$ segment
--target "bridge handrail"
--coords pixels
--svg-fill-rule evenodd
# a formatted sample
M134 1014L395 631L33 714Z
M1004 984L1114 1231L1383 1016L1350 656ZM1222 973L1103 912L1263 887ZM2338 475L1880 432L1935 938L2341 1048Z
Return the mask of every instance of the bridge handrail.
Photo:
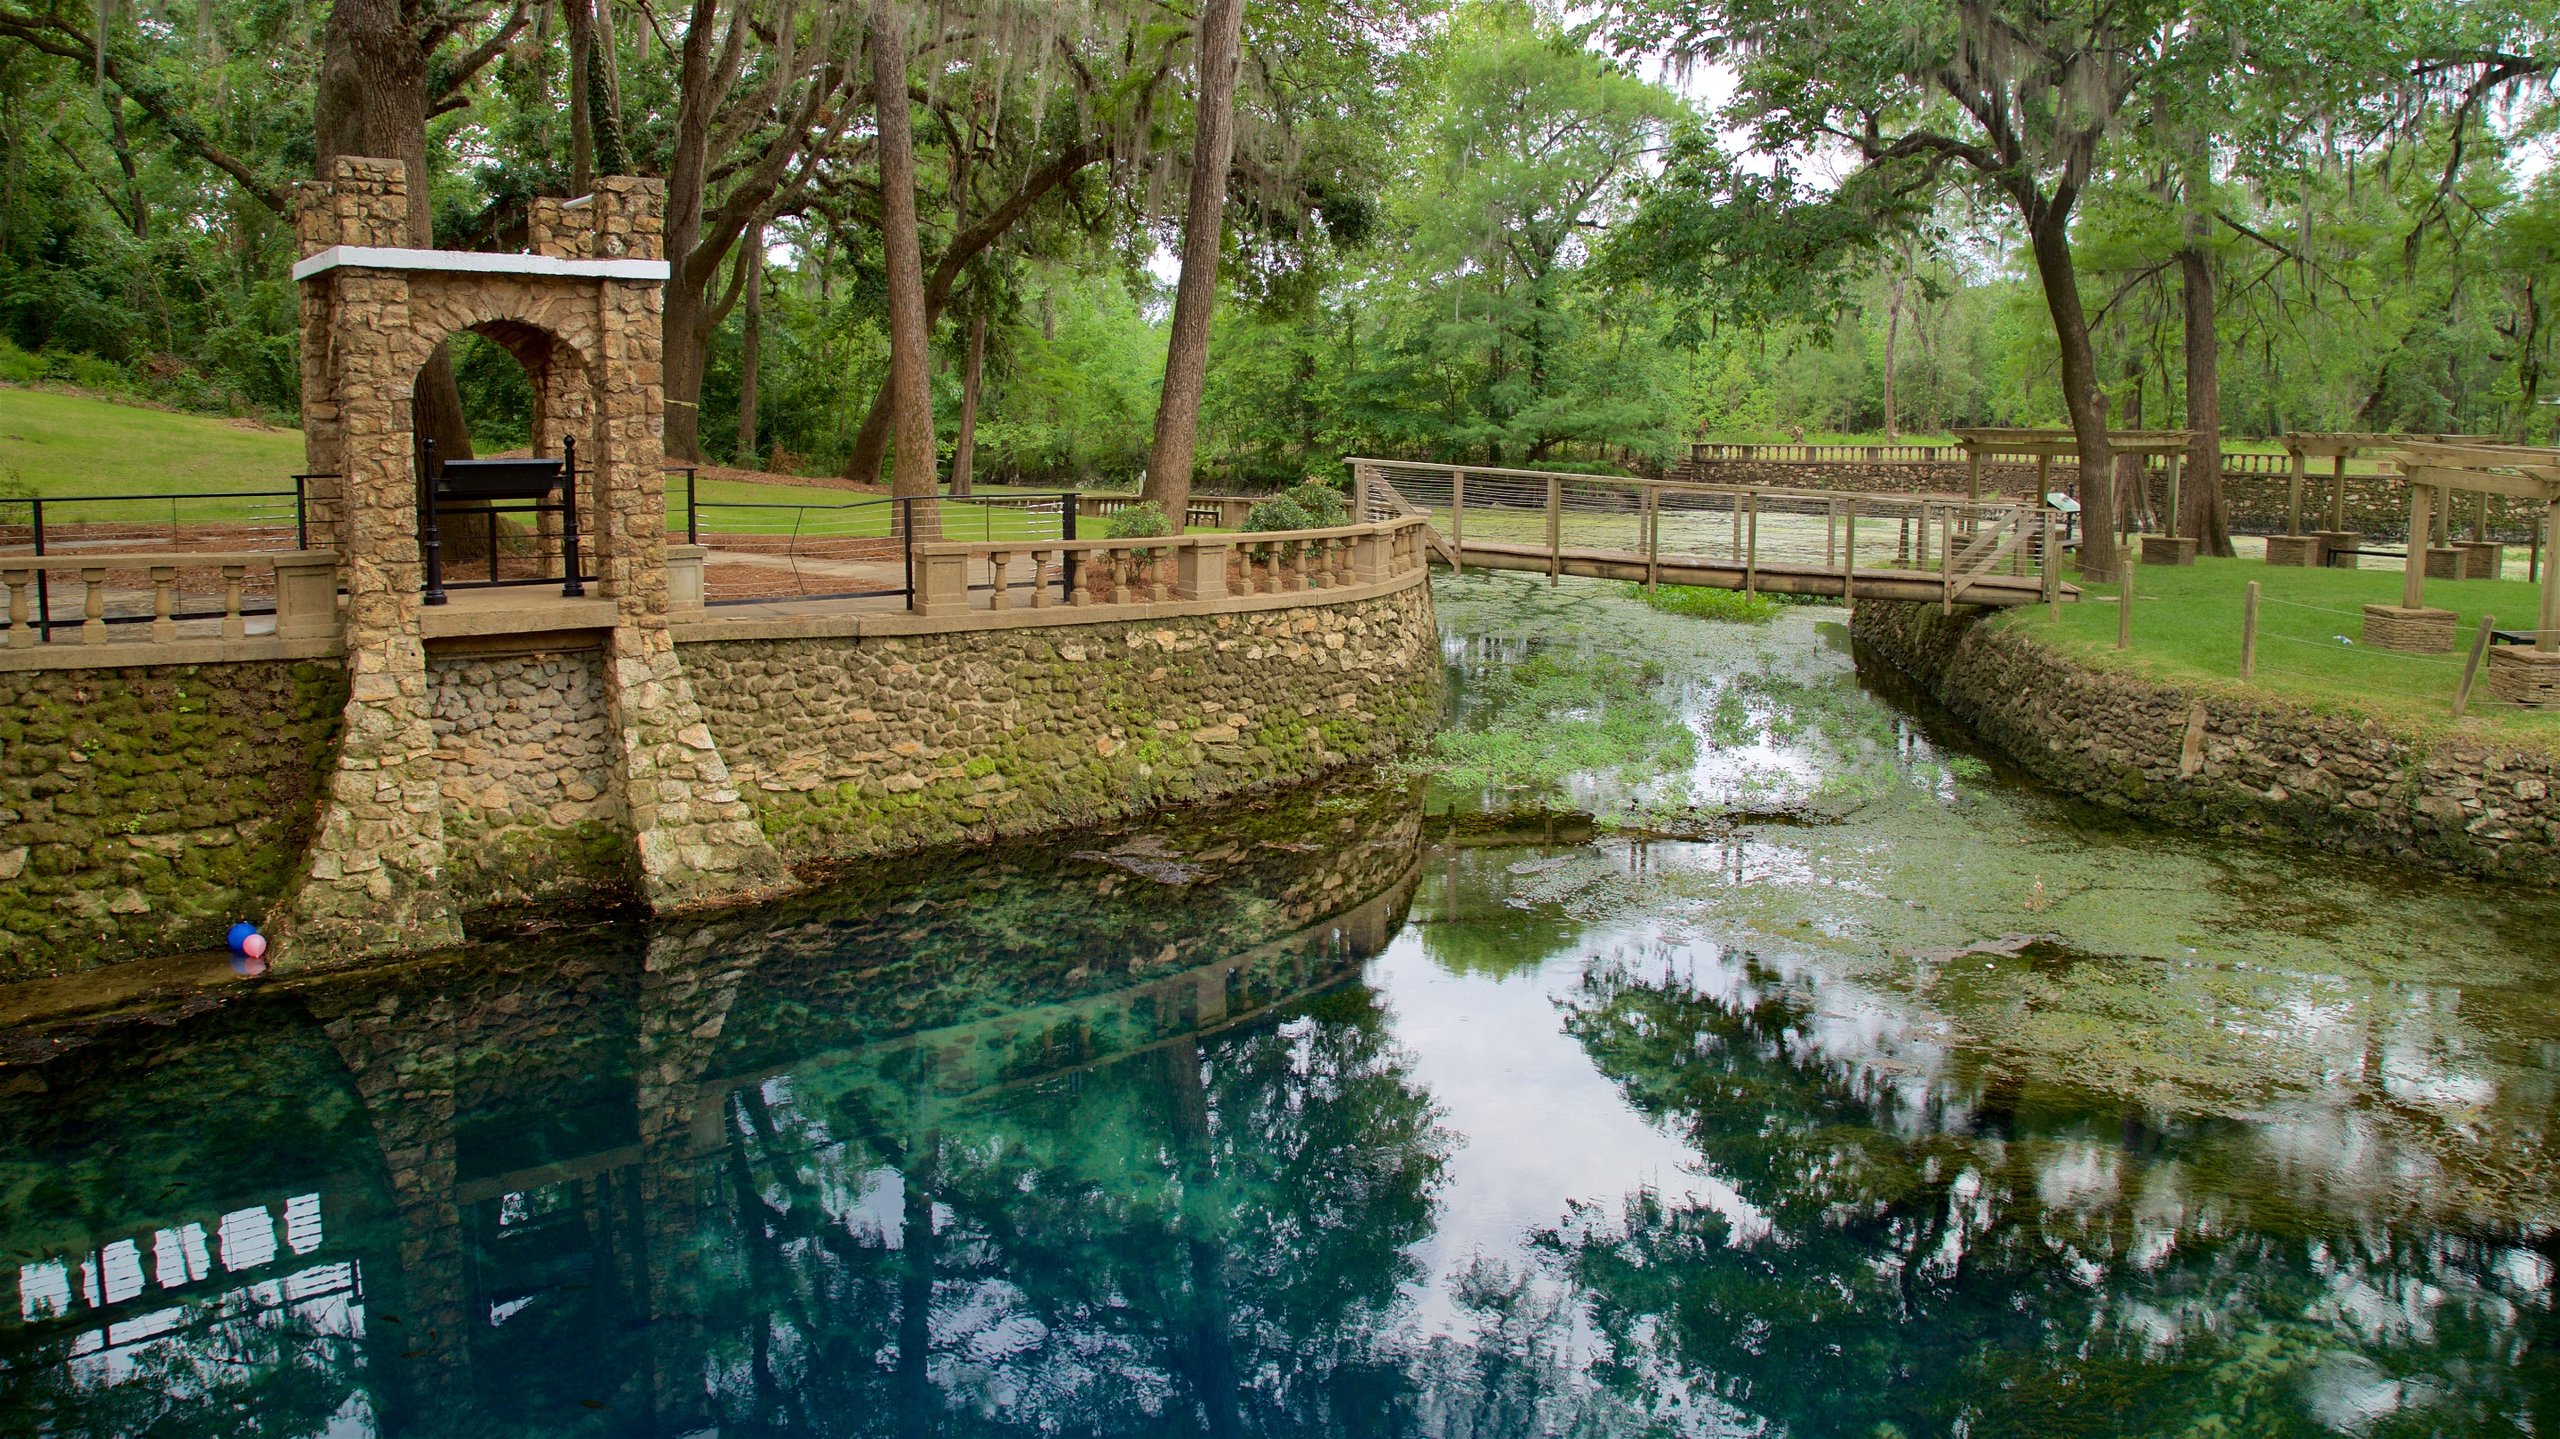
M1462 474L1544 481L1550 480L1689 493L1741 494L1823 502L1847 500L1890 501L1992 510L2002 507L2046 508L2034 502L1988 498L1977 500L1924 491L1848 491L1715 483L1560 471L1528 470L1498 467L1353 457L1344 462L1356 468L1363 466L1403 470L1430 475Z
M54 643L57 631L69 631L73 645L90 646L113 642L112 625L148 626L138 639L164 643L178 638L180 621L218 620L221 640L244 639L246 616L263 612L249 608L243 598L254 570L273 587L277 635L282 638L312 638L336 632L338 554L323 550L169 550L0 556L0 592L5 592L6 625L0 644L13 650ZM154 603L149 615L109 615L109 577L139 573ZM181 572L216 571L220 609L189 613L181 608ZM59 615L51 577L76 574L83 590L74 616Z

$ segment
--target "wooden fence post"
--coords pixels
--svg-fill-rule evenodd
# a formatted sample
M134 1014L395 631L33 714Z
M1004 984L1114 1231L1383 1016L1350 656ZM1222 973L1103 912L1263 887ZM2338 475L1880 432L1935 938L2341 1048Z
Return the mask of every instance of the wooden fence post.
M1844 608L1854 615L1855 608L1854 589L1857 499L1853 496L1844 502L1843 544L1841 550L1841 563L1842 595Z
M2453 703L2452 716L2457 719L2463 717L2478 668L2494 635L2494 617L2484 613Z
M1749 514L1748 529L1748 545L1745 558L1744 593L1756 593L1756 571L1758 500L1758 491L1752 491L1746 496Z
M2115 648L2121 650L2128 647L2130 634L2130 615L2135 595L2133 565L2120 555L2118 564L2119 582L2119 615Z
M1548 544L1550 555L1550 583L1554 586L1561 572L1561 549L1560 528L1561 506L1561 479L1552 476L1548 479L1546 504L1547 516Z
M1450 544L1453 574L1463 574L1463 529L1464 469L1452 469L1452 507Z
M2253 678L2256 656L2260 583L2253 580L2245 588L2241 651L2240 674L2244 680Z
M1939 537L1939 566L1942 595L1942 614L1951 615L1954 577L1954 518L1953 505L1939 507L1940 532ZM1925 535L1926 527L1925 521L1922 527Z

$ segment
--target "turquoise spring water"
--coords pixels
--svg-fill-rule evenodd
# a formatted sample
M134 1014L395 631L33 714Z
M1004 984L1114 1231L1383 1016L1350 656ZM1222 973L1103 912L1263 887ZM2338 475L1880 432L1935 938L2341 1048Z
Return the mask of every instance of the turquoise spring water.
M352 976L169 992L0 1034L0 1306L0 1433L151 1435L2473 1435L2560 1431L2554 1314L2560 901L2125 825L2024 784L1852 660L1832 608L1742 626L1657 614L1606 586L1472 577L1438 581L1453 716L1429 757L1382 776L1043 842L884 866L778 907L677 925L570 927Z

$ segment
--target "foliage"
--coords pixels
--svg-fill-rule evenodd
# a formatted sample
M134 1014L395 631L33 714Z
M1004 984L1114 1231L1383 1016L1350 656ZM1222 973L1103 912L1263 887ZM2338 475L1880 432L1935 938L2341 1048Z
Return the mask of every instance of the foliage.
M1320 527L1316 518L1293 498L1283 495L1260 501L1250 508L1241 529L1250 532L1273 532L1306 530Z
M1341 491L1329 485L1308 481L1287 490L1278 498L1294 503L1312 519L1315 528L1336 527L1350 523L1351 517L1349 505Z
M1164 537L1172 534L1174 529L1162 505L1152 500L1134 502L1104 518L1103 537L1113 540Z

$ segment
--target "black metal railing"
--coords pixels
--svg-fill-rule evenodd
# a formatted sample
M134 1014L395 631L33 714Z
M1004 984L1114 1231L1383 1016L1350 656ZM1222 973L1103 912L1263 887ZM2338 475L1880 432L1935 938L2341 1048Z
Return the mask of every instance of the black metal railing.
M720 549L743 554L767 554L786 562L804 599L907 598L914 593L914 544L948 540L1018 540L1024 543L1078 539L1076 495L1072 492L1033 495L869 497L829 503L699 500L689 484L686 507L687 542L701 545L705 532ZM865 583L864 567L895 562L896 583ZM769 596L710 599L713 604L755 603Z
M291 490L192 492L131 495L98 494L0 497L0 555L21 552L44 558L75 552L113 556L115 546L128 546L166 530L172 550L189 546L188 531L230 531L251 541L221 548L261 549L260 538L292 531L293 543L272 548L309 549L306 481L334 476L295 473ZM35 617L30 619L42 640L49 643L56 625L78 625L80 618L53 620L49 576L40 569L36 575ZM172 615L177 620L220 618L220 611L188 611ZM109 614L109 624L148 622L154 616ZM91 527L149 528L152 534L98 533ZM250 615L272 614L271 604L243 611ZM167 505L165 525L156 511ZM245 501L246 517L235 514ZM201 517L188 519L190 509Z
M564 438L559 460L437 461L432 437L420 440L419 533L424 572L423 604L445 605L450 589L521 587L559 583L563 597L583 597L586 583L598 578L583 568L577 498L579 475L574 438ZM502 568L504 540L513 537L501 530L501 521L529 516L539 545L543 516L559 515L558 552L559 574L507 577ZM447 575L443 550L447 515L485 524L486 578L456 579ZM543 554L536 563L546 565L550 557Z

